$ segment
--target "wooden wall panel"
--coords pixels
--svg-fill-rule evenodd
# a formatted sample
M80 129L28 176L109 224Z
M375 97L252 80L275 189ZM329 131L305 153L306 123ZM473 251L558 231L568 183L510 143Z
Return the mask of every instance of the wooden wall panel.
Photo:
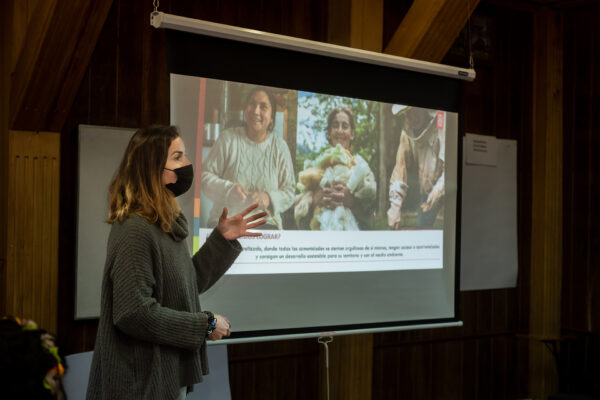
M9 135L8 192L8 243L6 272L7 286L7 296L6 313L35 320L40 326L55 333L57 328L58 256L58 207L59 195L60 135L56 133L11 131Z
M141 104L138 98L130 93L140 93L142 89L142 82L145 78L143 66L149 61L140 56L140 44L145 42L143 25L148 22L138 16L147 14L144 5L150 2L132 2L130 7L119 7L116 33L117 35L116 61L114 65L116 69L116 91L114 99L115 113L115 126L134 126L138 123L141 112ZM120 23L120 21L129 21L129 23ZM119 112L119 110L127 110L127 112Z
M590 181L590 211L589 220L594 221L590 226L590 247L595 250L591 253L590 261L588 265L588 286L586 292L586 299L587 309L586 318L589 331L600 334L600 230L596 221L600 221L600 189L600 157L596 156L600 150L600 72L595 68L593 77L590 82L591 89L590 98L590 119L591 133L590 138L592 151L595 156L591 158L592 164L590 170L592 174ZM599 27L594 23L594 31L592 35L592 43L591 52L592 56L591 65L600 67L600 33ZM600 7L596 5L594 9L594 15L600 19ZM596 352L599 346L596 342Z
M326 359L324 346L320 344L319 370L320 400L365 400L371 398L373 363L373 334L355 334L335 337L332 342L328 344L329 350L329 398L327 394L327 372L325 367Z
M90 86L89 99L90 116L89 123L96 125L102 125L117 126L117 108L118 104L117 97L117 86L119 82L119 77L117 73L119 64L118 54L119 46L119 31L120 1L114 1L104 26L99 37L88 68L88 77ZM135 54L140 58L139 43ZM129 93L134 97L133 91Z
M600 334L596 333L588 334L580 334L576 336L571 335L569 339L564 340L560 345L558 369L559 375L559 388L562 393L575 393L593 395L596 399L600 394L600 382L598 382L598 376L600 376Z
M37 6L38 0L23 0L21 1L7 1L3 8L0 19L2 31L0 41L1 48L0 61L0 169L0 213L0 313L6 313L6 296L7 290L6 271L7 249L7 202L8 196L4 194L8 191L8 140L9 110L12 75L25 39L32 15Z
M463 365L464 353L462 341L447 341L432 344L432 353L435 358L432 364L431 378L433 382L432 389L432 398L436 399L443 398L453 398L457 399L464 398L462 393L463 389L462 382L456 379L456 371L463 371Z
M142 101L141 115L139 120L141 126L149 125L154 123L169 124L170 120L170 98L169 81L166 57L166 41L163 31L146 26L144 30L142 53L143 66L141 91ZM151 11L150 3L144 1L145 11L143 15L149 15ZM120 23L128 23L128 21L124 20ZM121 114L128 110L122 109Z
M7 197L5 194L7 190L8 137L8 107L0 107L0 314L5 314L6 302L6 296L2 295L6 292L6 267L7 231ZM10 46L12 25L10 17L12 13L12 4L9 3L2 14L0 14L0 104L8 104L10 88Z
M374 340L373 398L396 399L501 399L526 397L528 392L527 371L529 342L520 336L529 330L529 243L531 235L531 184L532 70L532 12L483 2L474 13L475 24L474 31L487 33L479 41L488 43L488 47L480 47L475 57L476 81L464 84L463 111L465 132L475 133L518 140L518 228L519 272L517 288L463 292L460 296L461 317L464 327L420 331L376 334ZM466 66L468 61L464 51L465 42L459 38L442 63ZM432 360L430 368L422 367L428 356ZM415 357L413 351L418 351L419 355Z
M600 26L596 23L600 17L600 4L566 10L564 18L564 151L563 240L562 303L561 324L563 339L559 345L559 389L564 392L576 392L600 395L600 385L597 378L600 374L600 306L599 292L600 284L600 214L597 206L600 200L600 162L596 154L600 151L599 129L600 123L600 55L598 48L600 41Z
M373 375L373 399L506 399L518 397L516 382L515 358L516 352L514 335L501 335L466 339L462 338L454 340L442 339L438 341L408 342L401 346L376 346L374 353L374 369L381 372Z
M82 1L63 2L55 0L37 1L27 29L27 33L18 57L18 61L13 71L10 106L10 129L46 130L60 130L87 65L98 34L102 27L112 0L105 0L92 2Z
M600 276L600 216L597 205L600 200L598 188L600 181L600 164L596 155L600 150L600 140L598 134L600 123L600 53L598 49L600 42L600 29L596 22L600 15L600 6L572 10L565 15L565 71L564 128L565 132L564 155L564 214L564 256L562 314L562 328L575 331L600 333L600 304L599 298Z
M290 341L267 342L232 345L228 346L230 378L230 386L233 399L256 400L271 399L275 400L282 399L309 399L314 400L318 398L319 345L316 338Z
M534 24L534 37L537 45L534 52L534 85L532 175L532 203L536 205L532 210L531 274L538 278L531 281L530 322L530 333L532 340L530 351L530 389L533 396L544 397L558 390L558 382L554 357L540 340L557 340L560 335L560 318L562 263L562 143L563 136L562 117L562 15L554 10L542 9L535 13Z

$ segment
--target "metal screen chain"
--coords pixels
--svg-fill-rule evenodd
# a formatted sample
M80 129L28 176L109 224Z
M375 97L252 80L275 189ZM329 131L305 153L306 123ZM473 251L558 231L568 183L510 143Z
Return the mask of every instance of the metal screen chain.
M468 44L469 62L469 67L474 70L474 62L472 50L472 45L471 40L472 42L471 31L471 17L470 4L470 0L467 0L467 11L468 15L467 24L467 40Z

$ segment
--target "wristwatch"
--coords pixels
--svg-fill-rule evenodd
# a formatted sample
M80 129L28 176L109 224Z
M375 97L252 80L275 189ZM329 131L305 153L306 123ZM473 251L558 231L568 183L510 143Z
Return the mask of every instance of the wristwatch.
M208 324L206 336L209 337L216 328L217 319L212 312L208 311L204 311L204 312L207 316L207 322Z

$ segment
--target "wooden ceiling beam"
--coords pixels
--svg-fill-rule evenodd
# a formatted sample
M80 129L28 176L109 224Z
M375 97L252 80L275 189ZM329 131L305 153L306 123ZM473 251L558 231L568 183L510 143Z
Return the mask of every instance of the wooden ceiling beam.
M382 26L383 20L383 0L352 0L350 12L350 46L356 48L377 52L382 52L382 42L383 30Z
M383 31L382 27L383 17L383 0L328 0L328 34L327 41L330 43L377 52L382 52L382 39Z
M76 94L113 1L109 0L90 1L86 0L46 0L39 1L31 19L17 62L12 73L12 80L10 92L9 128L24 130L43 130L60 131Z
M388 54L433 62L441 62L468 20L480 0L414 0L408 12L400 24L389 42L385 47L384 52Z

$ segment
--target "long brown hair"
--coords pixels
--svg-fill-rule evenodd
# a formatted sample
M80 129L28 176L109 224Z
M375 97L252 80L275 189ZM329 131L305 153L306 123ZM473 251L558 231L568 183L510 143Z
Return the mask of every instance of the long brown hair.
M122 221L131 215L136 214L145 218L152 223L158 223L163 231L169 232L173 222L180 213L180 208L171 191L167 189L162 180L162 173L166 163L168 152L171 142L179 136L176 128L172 126L153 125L137 130L128 145L118 170L109 187L109 213L107 222L111 224L117 221Z

